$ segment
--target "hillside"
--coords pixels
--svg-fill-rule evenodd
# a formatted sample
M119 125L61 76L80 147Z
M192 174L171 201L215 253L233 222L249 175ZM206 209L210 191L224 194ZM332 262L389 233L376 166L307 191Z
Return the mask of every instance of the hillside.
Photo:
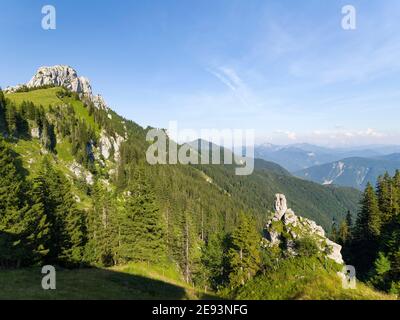
M210 190L210 185L198 171L185 166L159 166L150 170L149 175L155 174L154 179L160 174L178 177L182 174L182 180L190 179L192 184L202 185L190 191L186 189L186 193L204 193L193 196L198 198L209 197L213 203L205 206L216 206L220 203L227 203L225 207L232 208L236 206L254 212L264 218L267 211L272 209L273 197L278 191L289 195L293 202L293 207L307 216L319 222L325 227L329 227L333 218L341 221L347 211L355 212L359 195L356 191L337 188L331 188L323 187L294 178L284 169L276 164L256 159L255 166L255 173L250 177L243 178L236 176L229 166L210 166L204 170L206 175L210 175L214 181L211 187L217 189L217 193ZM35 90L28 92L7 94L6 97L17 104L23 101L31 101L38 105L48 106L71 102L77 117L91 126L97 134L101 132L93 117L89 116L89 112L82 102L68 98L68 100L57 97L58 88ZM69 175L72 173L66 168L74 162L70 150L71 146L68 142L62 141L56 145L57 157L59 168ZM134 142L140 161L144 161L143 157L145 153L145 130L141 128L132 122L127 122L130 124L128 134ZM36 153L28 151L33 148L40 149L38 142L34 140L28 142L22 139L17 142L16 149L26 161L32 162L30 155ZM112 119L106 119L110 127L119 129L119 136L124 135L125 120L113 113ZM153 181L155 190L159 191L161 199L169 189L162 188ZM30 170L35 170L35 163L40 163L39 158L31 164L26 163ZM237 195L233 199L226 196L225 192ZM115 165L111 162L107 163L111 170ZM79 196L85 199L85 194L80 193ZM191 189L187 183L181 183ZM179 185L179 180L172 183ZM171 199L177 195L170 194Z
M8 89L4 96L0 91L0 127L4 138L0 138L1 173L0 186L0 209L5 218L0 221L0 264L7 269L53 264L74 269L78 267L113 268L144 261L150 265L175 265L185 283L214 291L230 282L229 269L224 257L229 250L230 235L243 225L242 219L248 219L255 229L253 236L258 237L267 217L273 209L275 192L288 194L291 207L306 217L313 219L329 230L333 219L341 222L349 210L355 214L360 192L351 189L322 186L293 177L277 164L256 160L256 169L251 176L235 176L234 166L226 165L149 165L144 157L149 144L146 140L146 130L130 120L124 119L111 110L100 96L94 96L88 83L77 76L71 67L42 68L29 85ZM51 81L64 84L60 86L53 86ZM21 277L30 270L20 270ZM91 274L96 278L96 271L87 271Z
M272 204L276 193L285 193L290 200L290 206L298 212L302 212L303 215L316 221L329 231L333 220L340 221L344 219L345 214L349 211L355 214L360 197L360 193L356 190L351 188L343 188L332 186L322 186L315 183L302 180L292 176L286 171L275 164L266 162L262 160L256 160L256 170L250 177L239 177L234 175L234 168L227 166L222 167L206 166L199 166L201 170L224 190L234 198L236 198L247 204L251 209L257 212L262 212L263 219L273 208Z
M295 173L296 176L322 184L328 185L333 184L340 186L345 186L360 189L364 189L368 182L375 183L378 177L388 172L392 176L396 170L400 169L400 160L398 154L394 154L373 158L362 158L358 157L348 158L338 161L322 165L312 167Z
M235 294L236 299L251 300L256 300L260 299L269 300L395 300L397 296L381 293L371 288L360 282L357 283L356 289L344 289L341 284L341 280L330 267L325 264L325 267L318 259L300 258L295 258L282 262L275 266L275 270L264 275L260 275L248 283L240 289Z
M77 270L57 269L57 290L51 291L43 291L40 286L42 277L40 268L35 268L20 270L10 270L0 272L0 281L2 288L0 295L0 300L44 300L154 300L180 300L215 299L216 295L203 293L186 284L176 268L172 266L150 266L144 263L137 263L124 266L104 269L93 268Z

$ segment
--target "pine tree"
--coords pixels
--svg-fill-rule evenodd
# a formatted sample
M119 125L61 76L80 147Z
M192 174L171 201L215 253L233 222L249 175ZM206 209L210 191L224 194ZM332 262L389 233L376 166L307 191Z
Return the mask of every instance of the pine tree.
M374 263L372 276L371 279L371 283L376 287L382 290L387 290L389 285L388 281L389 279L389 273L391 269L391 265L390 261L386 255L382 252L379 252L377 258Z
M22 172L22 167L19 159L4 141L0 137L0 265L4 267L18 267L24 265L28 265L40 261L47 252L45 245L45 238L48 232L46 218L42 209L41 203L27 197L29 188Z
M92 194L92 200L93 206L89 213L88 220L88 242L86 255L89 262L102 266L110 266L118 264L120 251L120 226L118 222L118 213L113 196L98 180L94 186Z
M43 205L44 214L46 215L50 230L47 247L49 248L49 253L46 258L49 263L63 263L67 265L74 265L78 264L82 261L83 257L85 241L85 219L83 213L77 209L75 201L73 197L70 185L68 181L61 172L57 172L52 166L48 158L44 158L41 164L41 167L37 176L34 180L33 194Z
M17 133L17 111L15 105L12 103L11 103L7 105L6 114L6 121L7 125L8 133L13 136L14 135Z
M376 257L379 245L379 237L381 233L381 213L379 209L377 195L376 197L375 190L369 182L364 192L361 202L361 208L358 214L356 222L353 232L353 237L351 242L348 246L345 251L349 263L355 265L361 278L365 277L372 267L373 262Z
M346 244L349 239L350 235L350 230L348 226L346 219L345 221L342 221L339 227L338 234L338 242L342 245Z
M243 285L255 275L260 268L261 257L260 254L260 236L251 220L249 216L242 212L239 215L238 227L232 232L228 254L229 281L232 288L234 288Z
M162 262L165 260L165 250L163 225L159 208L155 202L155 198L144 176L143 170L136 170L134 175L136 179L131 179L121 207L120 222L121 245L120 256L125 261L133 261Z
M202 251L201 262L203 267L202 272L203 285L207 282L213 290L217 290L222 281L223 261L223 252L222 239L217 235L219 234L212 233L208 238L205 243L202 247Z
M361 204L361 209L357 218L356 226L355 235L358 239L376 239L380 234L382 223L381 216L382 216L379 208L377 196L376 195L374 189L370 183L366 187Z
M379 177L377 185L377 191L379 206L381 213L381 224L385 224L389 222L398 209L397 204L398 206L396 191L392 182L392 180L388 173L386 172L383 177Z

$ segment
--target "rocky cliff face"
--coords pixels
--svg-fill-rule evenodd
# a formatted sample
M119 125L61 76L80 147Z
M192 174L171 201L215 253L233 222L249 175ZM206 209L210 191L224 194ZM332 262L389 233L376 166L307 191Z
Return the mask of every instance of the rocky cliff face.
M88 96L92 96L92 89L90 83L88 79L84 77L78 77L77 72L72 68L68 66L57 65L52 67L43 67L39 68L37 72L33 77L26 85L29 88L33 88L48 85L61 86L65 87L71 91L83 94Z
M4 90L6 92L14 92L26 85L27 88L36 88L44 86L61 86L66 88L71 91L79 94L83 97L91 101L98 108L109 109L109 108L103 98L99 95L93 95L92 88L90 82L87 78L78 75L75 69L69 66L63 65L58 65L54 66L46 66L40 67L30 81L24 85L18 85L13 87L9 87Z
M286 197L281 194L277 194L275 204L275 214L271 220L266 225L264 232L264 244L269 247L280 246L284 246L288 255L297 255L296 248L296 241L303 238L310 238L314 239L318 246L319 250L329 258L340 264L344 263L341 253L341 246L328 239L325 235L325 231L313 221L302 217L298 217L292 210L287 208L287 204Z

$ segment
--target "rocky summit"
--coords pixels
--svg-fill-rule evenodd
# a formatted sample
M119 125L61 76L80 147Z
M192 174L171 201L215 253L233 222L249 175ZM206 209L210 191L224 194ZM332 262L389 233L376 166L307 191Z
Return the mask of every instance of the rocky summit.
M73 92L81 93L90 96L92 95L92 89L90 83L88 79L84 77L78 77L77 73L72 67L68 66L60 65L49 67L46 66L39 68L35 75L33 77L26 85L28 88L32 88L49 85L62 86Z
M30 81L25 84L22 84L11 87L7 87L4 91L7 93L14 93L19 91L25 87L29 89L38 88L49 86L63 87L73 92L80 94L82 98L90 100L97 108L109 110L109 108L101 95L93 95L92 87L88 78L78 75L77 71L73 68L67 65L57 65L53 66L44 66L40 67Z
M313 221L309 219L297 216L291 209L287 208L287 201L285 195L281 194L276 194L275 207L275 214L267 223L264 230L264 239L263 239L265 246L270 247L278 246L283 247L289 255L297 256L296 247L296 242L301 239L308 238L315 240L320 251L325 254L329 258L340 264L344 263L341 253L342 246L332 241L326 237L324 229Z

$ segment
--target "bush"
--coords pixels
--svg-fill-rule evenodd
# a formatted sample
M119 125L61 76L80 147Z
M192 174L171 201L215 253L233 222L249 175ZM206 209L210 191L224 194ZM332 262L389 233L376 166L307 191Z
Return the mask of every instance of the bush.
M317 256L318 255L320 251L318 246L316 242L313 238L309 237L304 237L306 238L302 238L295 241L295 250L298 254L300 256L306 257L310 257Z

